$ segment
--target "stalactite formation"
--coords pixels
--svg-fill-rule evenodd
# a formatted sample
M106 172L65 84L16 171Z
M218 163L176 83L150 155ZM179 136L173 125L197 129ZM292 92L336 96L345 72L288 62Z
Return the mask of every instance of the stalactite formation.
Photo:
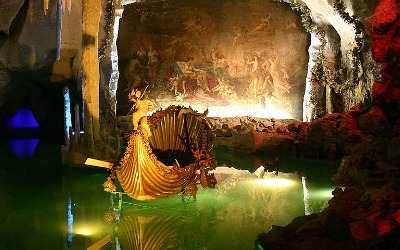
M49 7L49 0L43 0L44 4L44 13L46 16L47 12L47 11Z
M62 23L62 17L63 13L62 4L62 0L58 0L57 3L57 9L58 13L57 20L57 56L57 60L60 60L61 54L61 41Z
M312 84L311 89L311 93L310 102L314 105L315 109L312 116L313 119L319 118L326 114L325 103L325 94L324 87L328 84L329 74L329 69L326 65L326 57L324 53L327 42L325 37L326 33L322 28L315 28L314 33L315 31L316 37L320 40L321 46L320 44L318 53L315 65L311 69L311 82Z
M68 15L70 15L72 10L72 0L67 0L66 4Z
M353 76L351 80L355 84L359 81L358 76L360 71L361 63L361 50L364 43L364 26L359 19L354 16L355 15L351 16L348 12L346 12L344 4L342 0L337 0L333 3L334 8L346 23L349 24L353 25L355 32L355 37L356 47L353 48L352 53L352 66Z

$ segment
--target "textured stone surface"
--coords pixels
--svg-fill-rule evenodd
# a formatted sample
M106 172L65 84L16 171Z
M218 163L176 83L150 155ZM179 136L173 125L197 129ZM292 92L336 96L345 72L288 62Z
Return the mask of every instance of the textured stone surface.
M0 20L0 33L2 32L7 35L10 35L10 28L11 24L24 3L24 0L15 0L11 1L7 0L0 0L1 11Z
M382 133L390 129L390 124L386 116L381 108L377 107L374 107L368 111L368 113L360 115L358 119L358 126L361 131L366 134Z
M388 147L388 159L392 164L396 166L400 166L400 137L396 137L391 140Z
M373 33L374 57L382 63L382 83L375 83L373 89L372 102L352 110L348 113L353 121L345 124L351 124L352 132L360 128L359 135L359 144L354 145L349 155L343 158L340 168L334 178L338 184L346 187L345 189L337 188L331 193L335 196L329 201L329 206L317 216L320 220L334 210L351 231L351 237L343 241L346 249L399 249L400 245L399 203L400 199L400 172L398 162L398 133L399 115L395 111L399 105L397 68L400 62L398 58L400 52L397 48L397 43L392 35L399 25L398 11L390 7L396 3L391 0L381 0L376 11L373 21L374 28ZM339 130L341 135L347 131L340 128L346 127L334 122L333 116L320 124L311 123L308 131L307 140L313 135L316 142L323 134L334 135ZM283 232L293 229L289 225L280 229L280 235L276 234L269 236L265 234L259 235L259 241L262 247L264 242L279 242L283 239L296 242L296 233L288 239ZM303 234L303 241L318 243L314 231L305 239ZM337 236L337 231L330 225L326 225L334 233L329 236ZM299 246L289 249L303 249ZM284 241L285 247L291 244ZM393 13L385 13L391 9ZM370 134L365 136L362 132Z
M55 41L56 29L54 12L56 9L54 5L50 5L47 15L43 14L43 3L36 1L30 1L29 4L18 5L18 1L7 1L7 3L1 4L3 12L3 6L8 6L14 10L9 9L5 16L12 14L13 22L14 27L7 38L3 38L6 42L0 44L0 75L5 76L0 78L0 115L6 114L12 116L19 108L24 106L32 109L39 124L47 123L47 118L56 114L53 108L57 108L57 93L61 98L62 88L56 89L50 88L48 84L50 79L52 65L55 59L55 51L56 45ZM55 113L49 115L50 110Z
M27 82L34 78L36 82L46 84L50 81L54 82L79 81L81 75L80 66L75 65L81 63L79 47L82 43L80 33L82 20L82 12L78 2L73 4L73 10L71 15L63 14L63 27L62 48L69 50L61 52L62 59L53 65L55 60L57 17L56 2L49 1L49 9L44 13L43 2L39 1L16 1L1 0L1 12L5 12L2 16L1 26L4 34L9 33L11 40L0 38L0 45L0 71L1 78L0 89L11 81L10 74L20 79L29 74L30 78L20 81ZM294 30L302 30L300 19L296 20L292 18L301 13L291 10L288 4L271 1L273 6L280 6L282 13L287 13L284 19L278 18L269 19L271 25L281 26L273 32L269 28L259 31L268 39L257 40L255 34L251 28L259 20L252 18L250 22L237 20L237 25L244 29L248 29L249 39L245 40L248 42L238 49L240 53L246 54L246 48L251 48L254 52L255 48L287 45L288 40L286 35L290 33L290 37L294 37ZM289 80L293 82L293 86L290 91L296 96L297 105L289 105L292 110L301 110L301 103L304 90L304 80L306 65L301 66L296 63L305 62L306 56L297 56L301 52L291 49L290 56L286 51L284 46L276 52L285 54L279 58L287 60L297 58L296 62L287 63L278 67L279 71L288 67ZM347 25L341 20L331 19L332 24L320 23L321 27L326 27L330 38L327 58L330 62L335 60L341 48L338 34L344 34L342 28L351 29L351 25ZM313 17L320 21L320 13L331 13L337 18L338 14L332 12L332 2L323 0L314 2L305 1L310 9ZM355 0L346 2L349 12L353 8L357 14L364 18L368 17L372 12L374 4L370 5L361 0ZM0 102L0 114L13 113L13 109L4 103L11 103L15 106L19 106L29 97L26 96L20 100L13 99L9 97L4 101ZM257 131L269 131L275 124L266 123L256 127ZM197 47L189 51L184 51L183 46L175 56L175 60L179 55L194 54ZM232 38L241 34L221 28L225 33L224 37ZM126 54L132 53L123 45L119 44L121 53ZM272 37L279 37L278 41L265 45ZM176 28L170 23L167 28L169 34ZM143 44L149 43L149 39L140 36ZM8 89L4 93L5 96L16 94ZM128 14L121 19L121 24L129 19ZM224 11L228 10L230 5L219 6ZM126 93L122 93L120 97L126 101ZM197 97L189 100L193 103L198 102ZM130 35L120 32L120 38ZM151 1L151 3L160 6L161 2ZM345 99L350 103L354 103L353 98ZM188 42L198 42L198 37L191 40ZM149 36L152 37L160 30L156 30ZM344 56L349 54L345 51L340 51ZM69 63L74 65L74 69L69 68ZM106 1L102 1L103 9L106 5ZM360 95L362 91L357 90L355 94ZM121 64L127 63L121 57ZM242 9L231 8L234 12ZM181 28L186 23L178 23ZM351 35L347 38L351 40L355 36ZM239 78L234 79L235 82L243 79ZM40 89L35 84L32 88ZM227 51L221 51L223 56ZM107 78L101 80L107 83ZM24 92L25 86L20 87ZM243 92L243 88L236 90ZM216 98L217 103L222 100ZM366 52L369 45L366 43ZM101 21L104 25L103 15ZM160 56L166 57L167 53ZM123 105L123 100L118 103ZM125 107L130 108L130 103ZM221 23L227 24L227 20ZM132 29L136 25L130 25ZM218 44L222 47L222 41ZM77 54L73 50L77 48ZM348 63L347 59L342 63ZM35 99L35 103L41 100ZM48 75L52 75L49 80Z

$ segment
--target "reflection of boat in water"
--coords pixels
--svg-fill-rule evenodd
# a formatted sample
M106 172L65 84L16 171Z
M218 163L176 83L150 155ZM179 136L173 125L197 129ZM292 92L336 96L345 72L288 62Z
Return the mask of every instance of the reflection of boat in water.
M288 223L296 216L304 215L303 190L297 174L291 174L266 172L263 177L258 177L247 170L241 170L225 167L217 167L214 174L218 180L218 184L215 189L200 189L198 193L199 199L195 202L191 199L187 199L183 202L178 198L173 196L165 199L159 199L147 201L139 201L125 198L123 193L111 194L112 207L105 215L107 226L114 243L118 243L118 248L123 250L130 249L142 250L149 249L185 249L189 250L202 249L252 249L254 238L259 232L273 225L283 225Z
M182 218L171 216L162 217L160 216L151 216L136 215L132 212L125 212L121 221L118 225L118 238L120 245L126 249L130 249L134 247L134 249L171 249L177 245L176 240L179 236L182 222Z
M119 249L125 250L128 249L143 250L148 249L204 249L207 245L216 229L216 214L215 203L205 199L195 201L188 199L182 202L174 197L143 202L144 201L122 201L123 194L112 195L110 200L115 204L122 204L119 208L113 206L104 216L108 233L111 237L110 241L118 244ZM200 193L210 191L204 189L199 191Z
M181 192L187 195L196 195L198 182L204 187L215 187L215 178L209 171L215 168L213 149L213 138L205 118L206 114L197 113L190 108L185 108L177 106L172 106L167 109L158 111L148 118L148 125L144 126L142 124L130 135L126 150L118 165L113 168L110 176L103 185L106 191L115 191L114 180L118 179L121 186L125 193L136 200L149 200L166 197Z
M177 244L177 240L182 232L181 231L183 221L183 217L169 216L162 217L160 216L151 216L137 215L131 211L123 214L123 217L118 225L118 239L122 249L173 249Z

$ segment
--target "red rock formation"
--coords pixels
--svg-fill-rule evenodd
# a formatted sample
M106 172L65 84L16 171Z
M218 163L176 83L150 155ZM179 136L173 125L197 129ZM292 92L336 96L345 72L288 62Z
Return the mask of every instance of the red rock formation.
M288 225L266 234L260 234L256 242L266 249L306 249L305 245L319 244L320 249L400 249L400 175L399 171L400 153L399 147L400 143L400 37L398 33L400 26L400 12L396 0L381 0L375 10L375 14L372 23L372 41L374 59L382 64L381 73L382 78L381 82L374 82L372 93L372 103L368 103L355 107L346 114L335 114L324 117L310 123L305 144L312 142L317 152L323 152L328 145L340 145L345 149L343 141L352 133L356 133L358 142L348 151L344 151L348 156L344 157L335 179L345 185L345 189L336 188L333 192L334 197L329 201L329 206L319 214L296 218ZM305 234L302 228L320 223L320 227L314 226ZM332 217L341 223L333 223ZM321 244L322 239L325 245Z

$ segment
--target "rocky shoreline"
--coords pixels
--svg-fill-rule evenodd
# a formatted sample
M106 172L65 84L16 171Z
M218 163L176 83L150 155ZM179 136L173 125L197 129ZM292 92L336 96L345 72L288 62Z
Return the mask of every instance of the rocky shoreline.
M345 114L332 114L313 121L308 125L306 139L298 144L311 145L321 156L342 158L341 165L333 178L337 184L346 188L336 188L332 193L334 197L329 201L329 206L320 213L296 218L285 227L274 227L266 233L260 233L255 242L255 249L323 249L376 250L380 249L391 250L400 249L400 81L400 59L400 41L397 36L392 36L392 32L400 27L400 19L398 14L389 16L379 12L374 20L372 34L374 59L382 64L381 73L382 79L372 85L372 92L371 101L355 107Z
M399 135L400 127L398 122L393 122L393 117L386 115L378 102L373 102L360 106L356 106L346 114L338 113L328 115L310 122L302 122L294 120L281 120L247 117L223 118L211 117L206 119L215 134L215 146L223 145L232 150L298 157L333 159L342 159L340 166L333 178L338 185L346 188L337 188L331 193L335 196L329 201L329 206L320 213L296 218L285 227L275 226L267 232L258 235L255 245L260 246L264 249L365 249L400 249L400 237L395 233L400 231L400 139ZM373 99L378 100L384 99L380 94L376 94ZM390 248L381 248L390 243Z

